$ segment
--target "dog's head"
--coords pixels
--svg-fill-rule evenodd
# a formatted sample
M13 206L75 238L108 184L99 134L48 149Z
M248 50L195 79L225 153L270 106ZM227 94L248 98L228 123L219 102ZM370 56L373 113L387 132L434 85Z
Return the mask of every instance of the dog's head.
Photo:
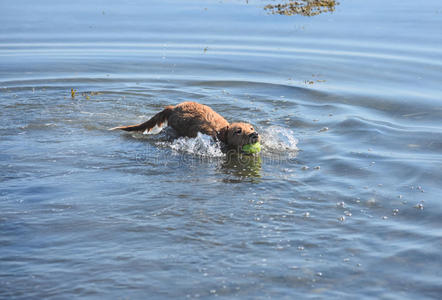
M226 136L226 144L233 146L243 146L247 144L252 144L260 141L259 135L251 124L239 122L239 123L231 123L227 129Z

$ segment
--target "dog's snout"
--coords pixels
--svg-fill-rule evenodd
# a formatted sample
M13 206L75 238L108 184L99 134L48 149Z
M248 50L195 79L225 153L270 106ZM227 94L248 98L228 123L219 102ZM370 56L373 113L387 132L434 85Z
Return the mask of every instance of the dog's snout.
M254 132L249 135L251 138L258 138L258 136L259 136L257 132Z

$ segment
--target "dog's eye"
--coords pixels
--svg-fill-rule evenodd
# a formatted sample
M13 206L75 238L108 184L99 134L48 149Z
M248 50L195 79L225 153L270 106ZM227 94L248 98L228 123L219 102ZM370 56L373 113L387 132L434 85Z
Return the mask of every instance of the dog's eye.
M240 129L239 127L235 132L235 134L240 134L242 131L241 127Z
M254 128L253 127L249 128L253 131L254 131Z

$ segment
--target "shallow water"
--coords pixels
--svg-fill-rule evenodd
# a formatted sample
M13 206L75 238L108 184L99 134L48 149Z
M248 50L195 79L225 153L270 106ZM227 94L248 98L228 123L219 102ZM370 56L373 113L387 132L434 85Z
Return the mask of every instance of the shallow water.
M314 17L270 15L263 8L272 1L163 1L142 2L77 1L71 4L54 1L2 1L0 11L0 299L122 298L165 298L286 299L302 298L393 299L437 299L442 293L442 217L442 98L442 2L341 0L334 13L324 13ZM230 121L250 121L262 133L264 149L259 157L227 157L207 138L173 140L173 132L167 129L156 135L135 135L106 130L111 127L144 121L165 106L187 100L208 104ZM70 89L78 91L72 99Z

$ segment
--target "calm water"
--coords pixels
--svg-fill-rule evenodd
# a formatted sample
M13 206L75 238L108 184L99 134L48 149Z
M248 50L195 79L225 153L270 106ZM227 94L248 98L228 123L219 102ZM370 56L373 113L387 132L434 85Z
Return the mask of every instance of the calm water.
M311 17L271 15L262 8L273 1L159 1L76 1L72 3L53 1L1 1L0 11L0 298L5 299L162 299L173 298L274 299L316 298L329 299L440 299L442 292L442 2L342 0L334 12ZM227 158L206 137L173 140L174 133L168 129L157 135L136 135L106 131L109 127L144 121L163 107L189 99L210 105L230 121L251 121L264 136L264 150L258 158ZM70 89L78 91L72 99Z

